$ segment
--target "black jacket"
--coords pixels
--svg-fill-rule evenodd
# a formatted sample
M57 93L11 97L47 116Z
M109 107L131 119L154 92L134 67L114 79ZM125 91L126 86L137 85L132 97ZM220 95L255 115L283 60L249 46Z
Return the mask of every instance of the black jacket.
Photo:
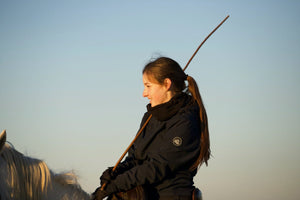
M119 191L126 191L139 185L143 185L152 191L152 194L156 193L160 196L183 195L190 195L193 189L193 179L197 170L191 171L189 169L199 156L200 148L200 133L199 110L198 106L191 96L184 93L175 96L168 102L152 108L150 105L147 106L148 110L142 119L141 126L142 126L151 113L153 116L144 130L131 148L124 162L120 164L123 168L125 172L117 176L113 183Z

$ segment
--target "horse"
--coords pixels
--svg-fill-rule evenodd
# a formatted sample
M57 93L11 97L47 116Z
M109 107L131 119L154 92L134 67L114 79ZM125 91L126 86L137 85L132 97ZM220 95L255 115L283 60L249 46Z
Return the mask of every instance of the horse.
M51 170L48 167L44 161L26 156L14 149L13 146L6 142L6 131L4 130L0 135L0 200L87 200L92 199L90 195L81 189L75 174L71 172L63 173L55 173Z

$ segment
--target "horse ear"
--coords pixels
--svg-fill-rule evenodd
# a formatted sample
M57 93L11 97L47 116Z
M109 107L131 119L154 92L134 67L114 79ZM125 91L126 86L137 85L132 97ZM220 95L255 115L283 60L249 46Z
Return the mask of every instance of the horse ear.
M6 130L3 130L0 135L0 151L1 151L6 141Z

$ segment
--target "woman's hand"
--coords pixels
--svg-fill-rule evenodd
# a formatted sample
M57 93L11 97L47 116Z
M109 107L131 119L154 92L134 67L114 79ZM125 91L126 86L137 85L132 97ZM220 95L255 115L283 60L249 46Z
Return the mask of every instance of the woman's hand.
M115 176L113 172L112 173L112 169L114 168L110 167L104 171L100 177L100 185L107 184L110 182L111 182L111 180L115 179Z
M90 199L95 200L102 200L109 195L105 190L101 190L101 187L98 187L92 195L92 198Z

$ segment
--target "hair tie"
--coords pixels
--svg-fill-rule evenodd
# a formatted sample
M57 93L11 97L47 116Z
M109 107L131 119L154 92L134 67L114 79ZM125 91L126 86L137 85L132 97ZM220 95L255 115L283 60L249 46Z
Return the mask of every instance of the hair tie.
M189 75L187 74L185 74L185 79L186 81Z

